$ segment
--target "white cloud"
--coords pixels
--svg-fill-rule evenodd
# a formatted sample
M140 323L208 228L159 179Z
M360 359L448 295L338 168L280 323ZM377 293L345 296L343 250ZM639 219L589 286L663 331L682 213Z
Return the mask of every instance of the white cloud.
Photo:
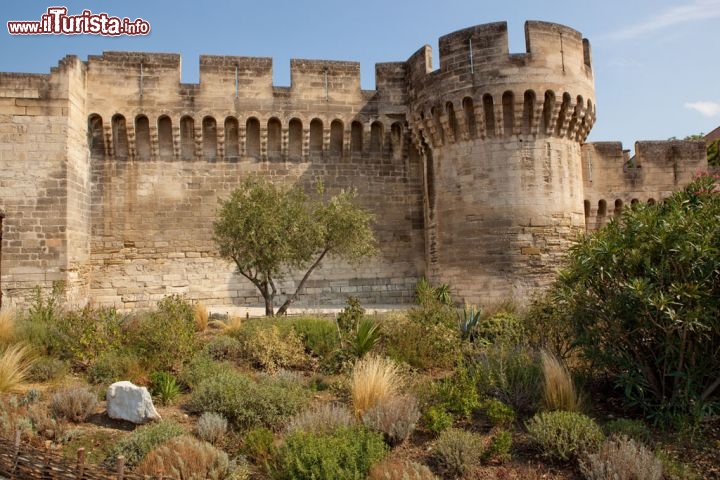
M691 109L695 110L708 117L711 117L720 115L720 102L706 101L701 101L697 102L685 103L685 107Z
M660 12L656 15L641 21L631 26L608 34L607 37L615 40L619 40L633 38L648 33L681 24L697 21L703 21L720 17L720 0L694 0L684 4L672 7Z

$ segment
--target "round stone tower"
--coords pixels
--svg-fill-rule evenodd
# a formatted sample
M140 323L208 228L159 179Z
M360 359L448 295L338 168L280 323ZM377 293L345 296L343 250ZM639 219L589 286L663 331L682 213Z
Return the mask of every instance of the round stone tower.
M583 184L580 149L595 120L594 87L589 43L577 31L561 25L541 22L525 23L526 53L509 54L507 28L504 22L471 27L443 36L439 42L440 68L432 72L430 47L424 46L406 62L408 118L413 140L423 160L427 275L434 282L449 282L460 301L483 302L515 297L521 299L533 289L550 283L561 259L576 236L584 231Z

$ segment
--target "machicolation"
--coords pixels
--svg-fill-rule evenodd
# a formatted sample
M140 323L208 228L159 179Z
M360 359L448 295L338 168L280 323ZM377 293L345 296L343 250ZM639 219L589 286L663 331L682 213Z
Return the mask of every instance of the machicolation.
M424 46L404 62L376 64L376 91L361 90L358 62L291 60L291 87L273 86L271 58L201 56L199 84L180 83L180 55L112 52L82 60L68 55L48 75L0 73L0 210L2 214L2 289L4 302L23 304L36 285L46 288L61 280L70 299L129 309L150 306L167 294L181 293L212 306L261 305L254 287L233 274L233 267L217 257L211 231L219 197L224 198L247 174L260 173L276 181L309 185L322 178L328 190L356 187L361 203L375 213L380 255L357 268L329 260L313 275L299 302L308 306L342 304L349 294L368 304L410 303L416 281L422 276L452 285L457 298L473 302L523 296L549 282L575 236L600 227L631 202L661 201L707 165L703 141L637 142L632 162L619 143L584 143L597 117L590 45L576 30L547 22L525 23L526 53L509 53L506 23L479 25L446 35L439 40L439 69L433 70L430 46ZM282 288L294 291L292 279Z

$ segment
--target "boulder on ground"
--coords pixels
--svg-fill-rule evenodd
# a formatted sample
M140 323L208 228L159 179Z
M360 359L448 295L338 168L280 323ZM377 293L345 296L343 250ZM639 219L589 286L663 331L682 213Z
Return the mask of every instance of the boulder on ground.
M153 420L160 420L161 418L153 404L151 396L146 387L140 387L135 385L129 381L122 381L112 384L108 389L106 395L107 407L107 411L110 418L125 420L137 424L141 424Z

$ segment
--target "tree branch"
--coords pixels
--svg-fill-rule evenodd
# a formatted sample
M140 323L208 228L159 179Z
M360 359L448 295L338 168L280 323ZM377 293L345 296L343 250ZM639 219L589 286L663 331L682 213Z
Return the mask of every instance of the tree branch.
M296 299L307 280L316 267L317 267L325 256L330 250L330 247L326 246L326 247L319 256L316 260L306 272L292 296L287 299L279 309L277 313L279 315L284 315L286 312L290 304Z

